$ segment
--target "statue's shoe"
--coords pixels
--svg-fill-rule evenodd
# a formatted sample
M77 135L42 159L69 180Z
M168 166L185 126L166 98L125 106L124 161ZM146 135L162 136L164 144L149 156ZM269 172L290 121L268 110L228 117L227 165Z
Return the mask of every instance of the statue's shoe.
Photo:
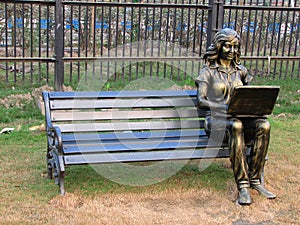
M252 200L250 196L249 189L247 188L241 188L238 193L238 203L241 205L250 205L252 202Z
M269 199L275 199L276 197L277 196L266 189L260 184L258 185L251 185L251 187L257 191L259 193Z

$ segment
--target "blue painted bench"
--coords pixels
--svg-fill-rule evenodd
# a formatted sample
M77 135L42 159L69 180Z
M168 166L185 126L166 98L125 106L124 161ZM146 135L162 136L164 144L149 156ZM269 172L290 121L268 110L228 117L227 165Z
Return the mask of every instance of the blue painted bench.
M100 163L157 161L164 160L179 160L211 158L229 157L229 152L227 144L210 142L204 130L204 122L206 111L197 109L197 93L195 89L190 91L158 91L86 92L43 92L43 96L45 107L46 128L48 144L47 156L48 170L48 178L54 178L59 187L61 194L65 195L64 179L66 167L75 165Z

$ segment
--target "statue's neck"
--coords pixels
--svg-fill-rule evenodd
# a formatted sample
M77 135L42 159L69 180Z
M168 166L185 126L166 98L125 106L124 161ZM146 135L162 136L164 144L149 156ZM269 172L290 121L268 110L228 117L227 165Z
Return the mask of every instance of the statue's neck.
M231 70L232 66L232 62L233 61L229 60L220 59L220 64L224 69Z

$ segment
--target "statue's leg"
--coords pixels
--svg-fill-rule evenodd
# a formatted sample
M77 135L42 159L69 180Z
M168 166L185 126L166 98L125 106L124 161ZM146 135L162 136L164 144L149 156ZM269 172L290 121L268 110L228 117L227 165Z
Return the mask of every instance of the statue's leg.
M229 139L230 155L230 159L232 164L232 168L234 173L235 179L239 192L238 202L241 204L251 204L252 201L248 189L250 185L248 174L248 166L246 158L246 151L244 137L244 127L242 121L236 119L232 119L228 121L228 128L230 135Z
M251 158L249 166L249 172L251 187L252 187L258 191L258 192L266 197L271 199L276 197L274 194L266 190L261 184L261 178L264 166L268 148L270 137L270 123L265 119L259 119L254 121L254 145L251 154Z
M248 170L246 158L246 151L244 141L244 130L243 125L241 121L237 119L233 119L229 121L229 127L230 135L229 139L230 153L230 158L236 182L239 188L244 187L250 187L248 174Z

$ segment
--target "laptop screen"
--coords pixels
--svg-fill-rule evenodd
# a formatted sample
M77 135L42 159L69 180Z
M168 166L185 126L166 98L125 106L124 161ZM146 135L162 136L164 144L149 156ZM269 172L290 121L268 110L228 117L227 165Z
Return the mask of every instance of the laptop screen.
M279 86L253 86L239 86L235 87L232 93L231 100L229 104L227 114L234 116L262 116L271 114L273 110L280 88Z

